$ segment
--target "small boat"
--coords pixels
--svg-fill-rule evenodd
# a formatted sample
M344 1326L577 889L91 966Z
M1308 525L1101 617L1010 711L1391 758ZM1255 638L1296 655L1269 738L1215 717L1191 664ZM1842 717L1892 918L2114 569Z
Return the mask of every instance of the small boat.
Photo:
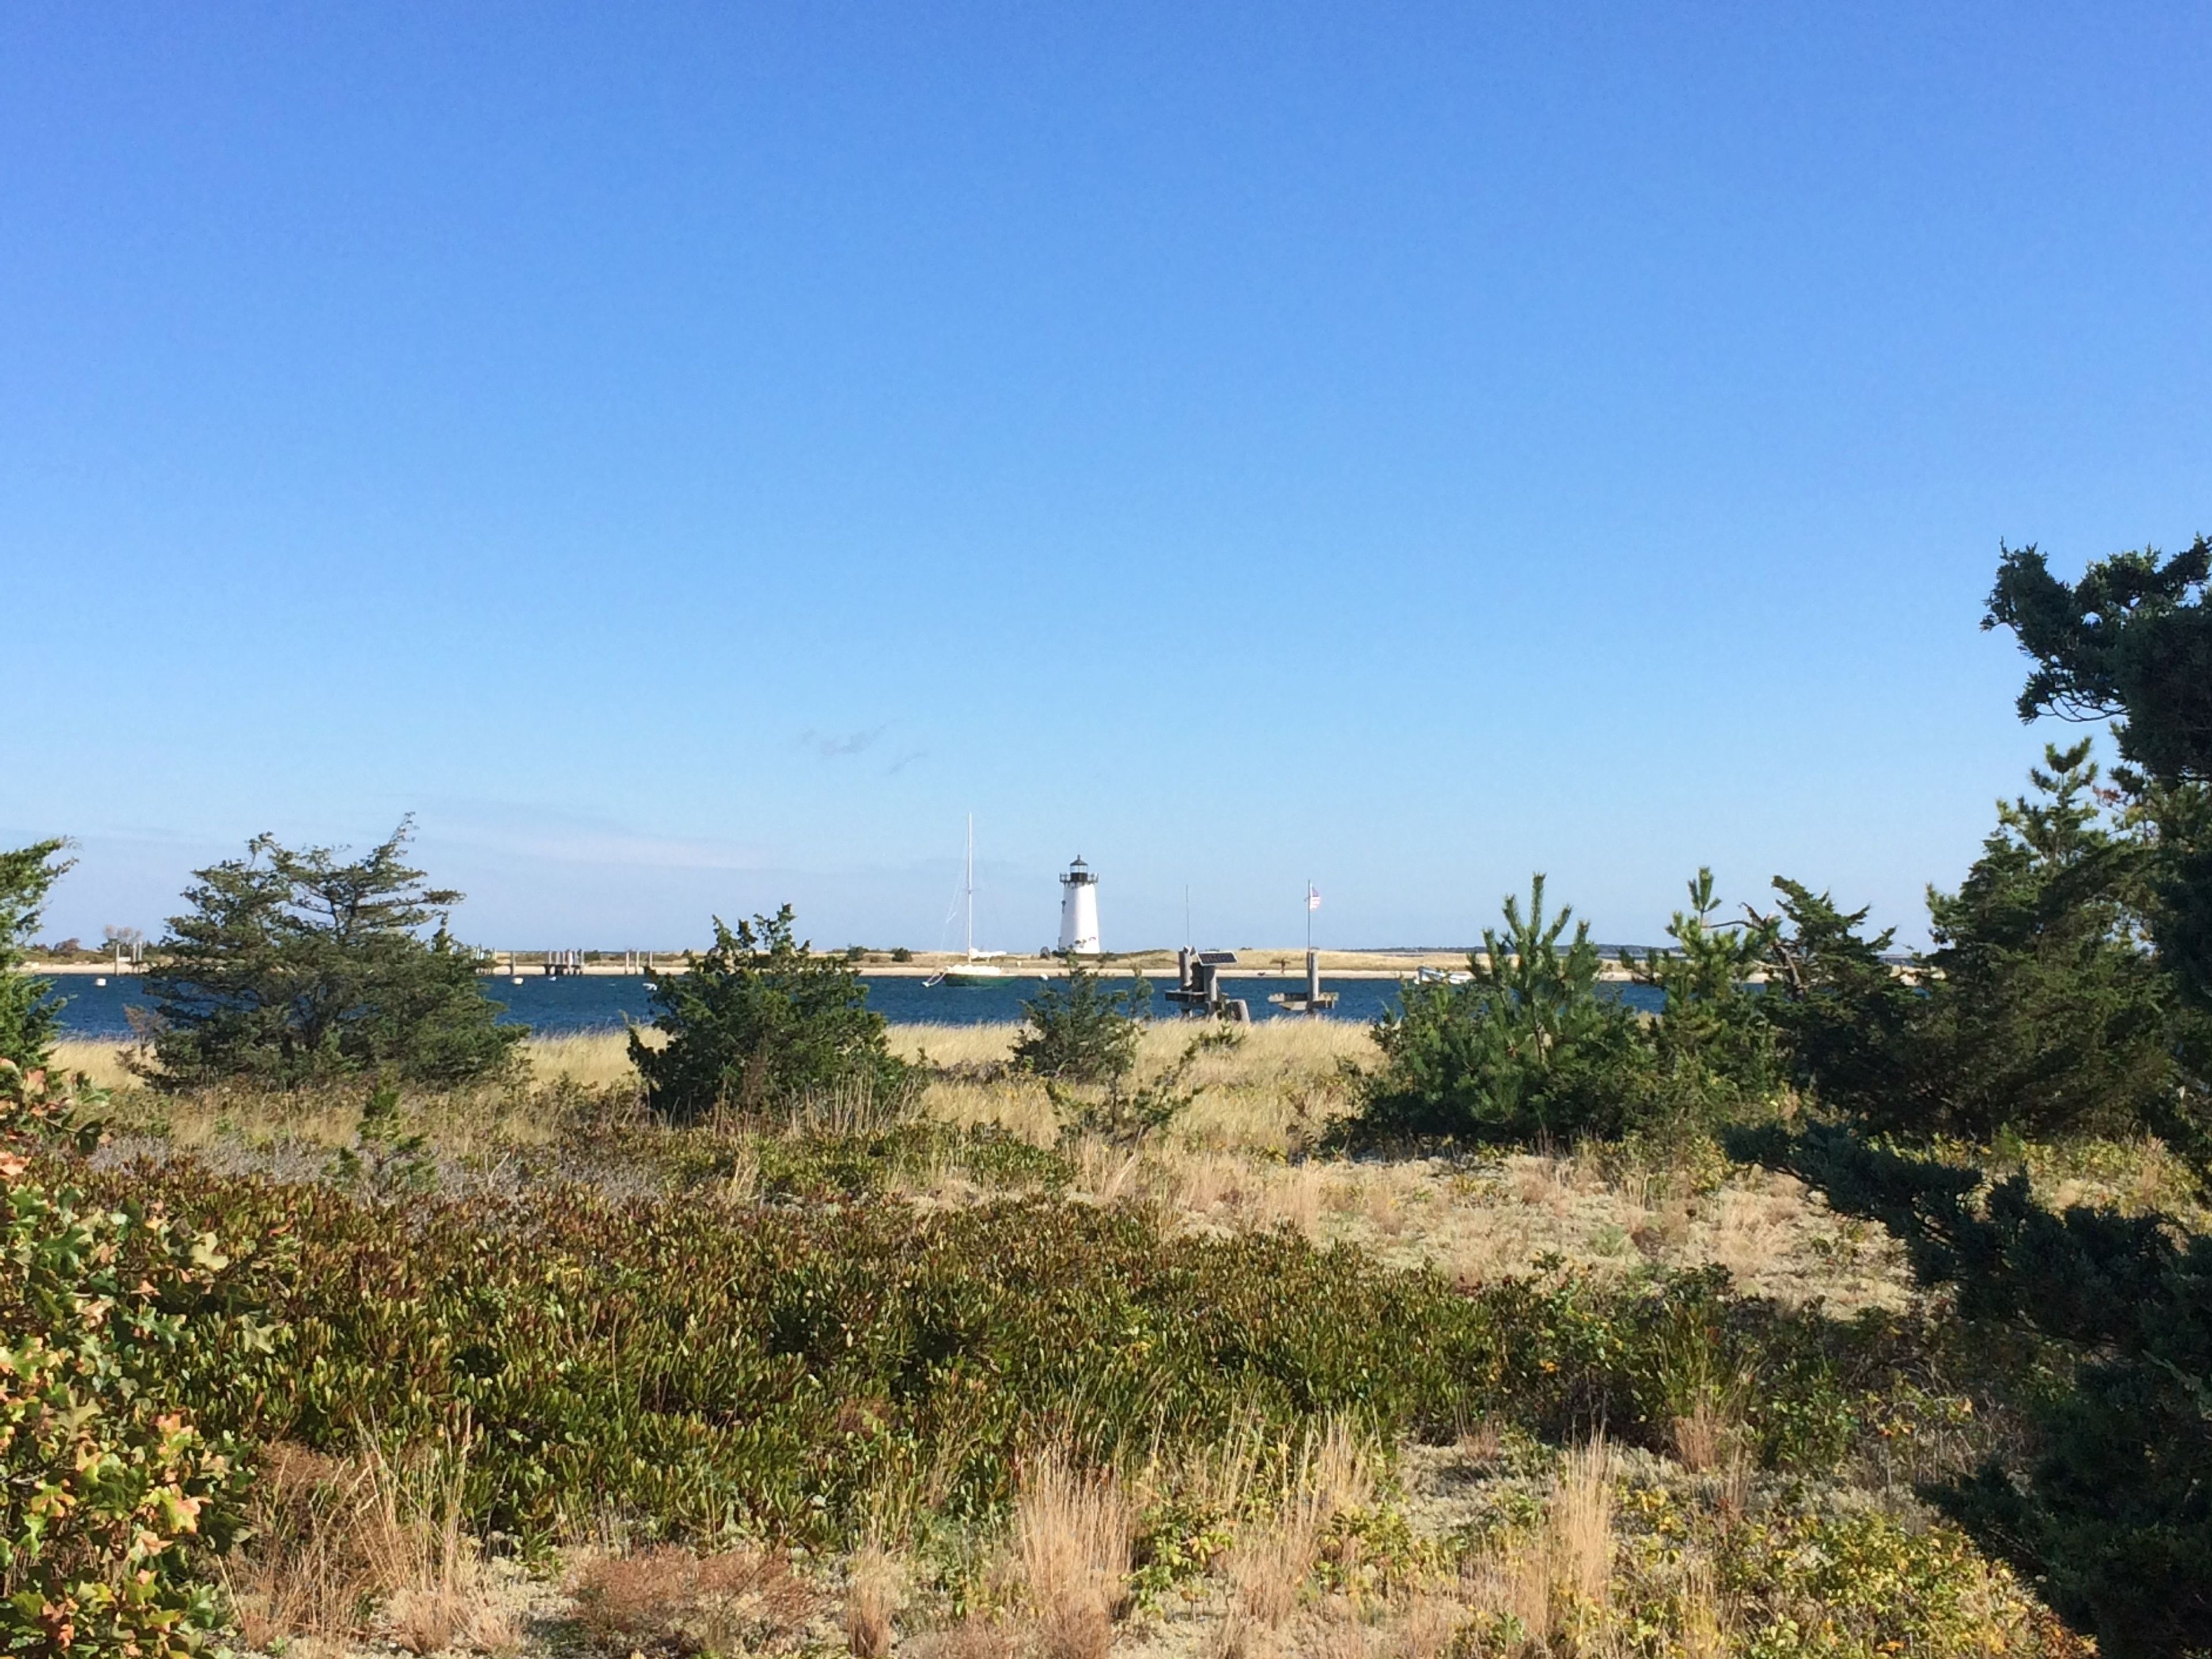
M1014 977L990 959L1005 953L978 951L975 946L973 903L975 889L973 814L969 815L964 891L966 921L965 960L951 965L924 981L925 987L973 988L1004 982Z

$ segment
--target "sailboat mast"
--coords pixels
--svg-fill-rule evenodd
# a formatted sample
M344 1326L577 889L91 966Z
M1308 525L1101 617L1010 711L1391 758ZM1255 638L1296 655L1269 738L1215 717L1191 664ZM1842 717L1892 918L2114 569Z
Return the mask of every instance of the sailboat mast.
M973 812L968 815L966 875L966 949L969 958L972 960L975 955L973 914L974 879L974 846Z

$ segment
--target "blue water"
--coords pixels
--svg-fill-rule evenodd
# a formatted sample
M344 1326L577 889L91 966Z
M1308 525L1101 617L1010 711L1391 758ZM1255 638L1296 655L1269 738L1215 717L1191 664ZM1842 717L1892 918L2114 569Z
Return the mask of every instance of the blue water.
M524 1022L548 1034L619 1029L626 1019L646 1022L652 1012L647 987L641 976L526 977L519 986L495 976L482 981L488 994L507 1006L501 1020ZM1037 994L1044 981L1018 978L990 987L929 987L920 977L865 977L869 1005L893 1024L992 1024L1019 1021L1024 1002ZM131 1035L125 1008L143 1002L136 976L110 977L106 986L94 986L92 975L68 975L56 979L57 990L68 999L60 1016L63 1030L69 1037L92 1040L122 1039ZM1391 980L1324 980L1325 988L1340 993L1334 1018L1364 1023L1396 1006L1400 983ZM1297 980L1224 978L1225 994L1245 999L1255 1020L1277 1014L1266 1000L1271 993L1303 988ZM1650 987L1619 985L1607 988L1634 1007L1656 1010L1660 999ZM1153 981L1155 1017L1172 1018L1178 1011L1164 998L1170 980Z

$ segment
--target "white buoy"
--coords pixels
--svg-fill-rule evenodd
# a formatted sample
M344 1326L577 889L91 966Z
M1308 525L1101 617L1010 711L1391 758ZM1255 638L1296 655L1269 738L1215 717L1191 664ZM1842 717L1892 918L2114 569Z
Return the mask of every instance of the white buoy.
M1097 896L1097 878L1079 855L1060 879L1064 888L1058 950L1063 954L1100 954L1101 947Z

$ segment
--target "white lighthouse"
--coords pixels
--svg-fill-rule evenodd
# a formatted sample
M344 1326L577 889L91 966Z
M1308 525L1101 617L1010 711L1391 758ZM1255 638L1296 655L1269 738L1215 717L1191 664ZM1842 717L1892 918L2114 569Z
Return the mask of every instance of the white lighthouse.
M1061 954L1097 954L1101 951L1097 896L1097 878L1079 855L1060 878L1063 890L1058 948Z

